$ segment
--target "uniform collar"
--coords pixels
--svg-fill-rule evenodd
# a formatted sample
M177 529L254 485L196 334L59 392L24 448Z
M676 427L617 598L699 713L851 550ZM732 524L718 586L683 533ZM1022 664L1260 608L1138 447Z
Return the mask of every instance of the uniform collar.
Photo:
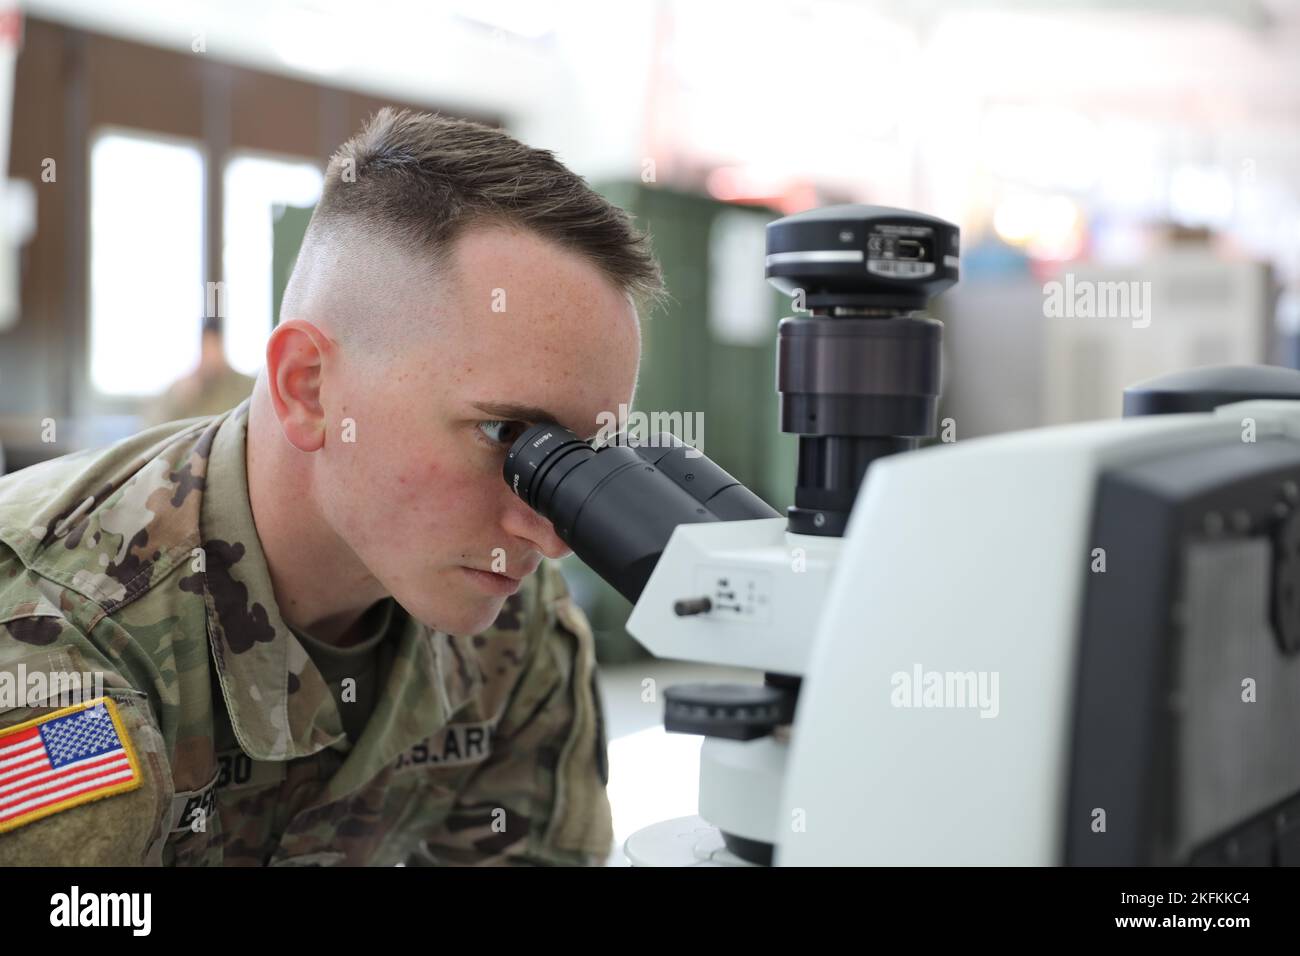
M255 760L288 760L306 756L347 740L337 706L318 668L280 615L249 503L246 454L248 401L229 413L219 427L211 448L201 515L208 630L217 670L234 733L244 751ZM468 674L462 658L464 648L452 636L426 628L402 611L403 627L381 700L357 746L369 746L376 765L386 761L414 741L442 726L482 683L476 667Z

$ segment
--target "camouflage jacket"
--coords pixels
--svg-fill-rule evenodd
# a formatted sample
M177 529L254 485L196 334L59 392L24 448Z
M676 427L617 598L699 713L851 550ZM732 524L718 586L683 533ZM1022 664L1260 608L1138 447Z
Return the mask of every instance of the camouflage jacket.
M61 713L57 675L81 675L82 684L100 679L137 770L138 785L31 817L14 814L33 803L7 803L6 762L0 758L0 864L326 865L457 864L598 864L612 848L604 731L590 627L549 559L509 600L491 630L469 638L432 631L396 608L385 682L363 735L352 746L325 680L279 615L248 500L245 454L246 403L223 415L158 426L110 447L55 459L0 479L0 692L0 746Z

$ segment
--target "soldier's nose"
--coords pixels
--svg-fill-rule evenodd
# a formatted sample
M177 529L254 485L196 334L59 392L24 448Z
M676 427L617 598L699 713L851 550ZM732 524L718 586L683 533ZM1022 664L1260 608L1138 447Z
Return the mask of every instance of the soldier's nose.
M557 559L570 554L571 550L556 533L550 521L535 512L523 502L512 495L511 502L504 521L505 528L507 532L528 542L533 548L549 558Z
M544 542L538 545L539 549L547 558L558 559L566 556L573 552L556 533L550 522L545 522L545 531L541 536Z

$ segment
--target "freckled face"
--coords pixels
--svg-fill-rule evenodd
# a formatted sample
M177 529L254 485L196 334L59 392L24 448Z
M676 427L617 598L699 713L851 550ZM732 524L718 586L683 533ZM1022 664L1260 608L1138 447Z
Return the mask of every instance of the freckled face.
M494 226L471 229L458 240L441 301L429 303L428 314L412 317L412 328L434 320L436 330L411 336L410 347L382 360L341 358L336 382L322 390L330 421L355 420L355 442L326 441L315 489L328 521L378 580L417 620L453 634L473 634L490 627L515 584L484 572L499 571L515 579L533 572L543 556L559 557L568 552L551 527L513 495L501 476L505 452L531 421L503 420L491 407L511 404L546 410L564 426L587 438L597 432L600 414L632 402L640 354L639 328L633 304L585 258L525 232Z

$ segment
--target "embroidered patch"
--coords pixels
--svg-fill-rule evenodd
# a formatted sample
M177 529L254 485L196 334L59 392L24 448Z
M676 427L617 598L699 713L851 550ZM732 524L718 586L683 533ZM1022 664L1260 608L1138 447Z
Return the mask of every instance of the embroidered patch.
M170 834L187 831L206 832L207 824L216 811L215 798L218 779L215 773L212 778L204 787L194 790L181 792L174 795L172 803L172 818L177 822L171 827Z
M239 746L216 754L218 773L215 785L218 790L233 790L237 789L272 786L282 783L286 776L285 762L281 761L254 761Z
M0 731L0 832L4 832L78 805L136 789L142 784L140 766L114 701L103 697L53 712Z
M450 724L415 745L399 756L394 766L394 771L401 771L414 766L462 766L479 762L490 757L494 721Z

